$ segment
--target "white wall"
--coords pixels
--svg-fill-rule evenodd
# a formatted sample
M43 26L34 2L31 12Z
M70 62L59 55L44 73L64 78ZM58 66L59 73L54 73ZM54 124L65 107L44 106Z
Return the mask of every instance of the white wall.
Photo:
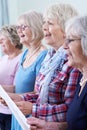
M31 9L39 11L44 12L44 9L49 5L55 3L61 2L61 1L65 3L69 3L75 6L75 8L77 8L81 15L82 14L87 14L87 0L9 0L9 5L10 19L10 23L16 23L17 17L24 12L28 10L32 10Z

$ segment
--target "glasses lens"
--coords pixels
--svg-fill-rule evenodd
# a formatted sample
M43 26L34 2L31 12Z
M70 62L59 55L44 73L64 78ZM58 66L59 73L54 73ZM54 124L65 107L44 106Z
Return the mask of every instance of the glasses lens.
M19 29L24 30L29 26L27 25L19 25L21 26L16 26L16 29L19 30Z

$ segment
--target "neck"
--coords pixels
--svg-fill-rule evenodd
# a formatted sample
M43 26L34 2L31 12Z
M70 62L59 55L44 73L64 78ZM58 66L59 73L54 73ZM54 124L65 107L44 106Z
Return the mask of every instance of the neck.
M64 39L62 39L55 44L53 45L55 46L53 46L56 51L63 45L64 41Z
M29 49L29 53L32 54L33 51L38 50L39 50L41 46L41 42L37 42L39 43L32 43L30 47L29 45L28 51Z
M34 47L30 49L29 50L27 54L26 59L30 59L35 55L37 54L35 53L38 53L40 49L41 45L40 43L39 45Z
M21 50L16 49L16 52L15 50L12 54L12 52L8 54L9 59L12 59L18 55L23 51Z
M80 63L77 67L81 72L82 74L86 72L87 72L87 59L84 60L84 58L81 63L81 65Z
M87 66L84 66L82 69L82 74L85 75L86 74L87 76Z

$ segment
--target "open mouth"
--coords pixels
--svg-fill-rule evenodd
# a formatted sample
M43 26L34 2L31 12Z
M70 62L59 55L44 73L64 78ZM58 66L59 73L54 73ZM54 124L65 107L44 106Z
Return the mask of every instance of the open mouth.
M50 33L48 34L43 35L46 37L50 37L52 35Z
M24 33L22 36L21 34L21 38L25 37Z

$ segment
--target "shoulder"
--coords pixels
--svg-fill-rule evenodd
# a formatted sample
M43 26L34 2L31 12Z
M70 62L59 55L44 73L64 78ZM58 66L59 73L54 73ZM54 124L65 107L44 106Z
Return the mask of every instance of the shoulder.
M40 52L37 58L38 59L43 58L44 59L47 54L48 50L44 50Z
M28 51L28 49L27 49L23 51L21 55L21 61L23 61L26 56L26 55Z
M4 55L0 58L0 62L6 60L8 60L8 55Z
M24 50L22 53L22 57L26 55L28 51L28 49Z

